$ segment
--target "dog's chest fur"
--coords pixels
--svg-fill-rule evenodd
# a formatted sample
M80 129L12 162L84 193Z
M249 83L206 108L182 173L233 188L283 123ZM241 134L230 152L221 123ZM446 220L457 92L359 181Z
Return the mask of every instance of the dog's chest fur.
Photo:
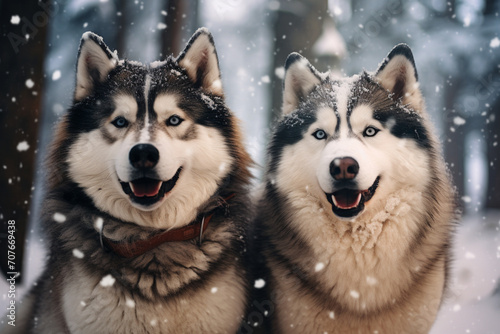
M144 254L130 259L122 258L102 248L99 241L99 232L92 227L92 222L97 220L96 215L85 213L78 205L69 210L58 201L59 211L66 212L67 221L63 224L51 225L50 236L64 241L53 245L58 258L53 258L49 267L59 267L58 263L67 263L39 288L44 292L38 302L49 301L59 312L40 309L38 313L40 321L35 323L35 332L40 333L63 333L68 330L72 333L235 333L246 310L247 286L245 269L242 263L244 255L242 232L229 217L221 217L222 210L211 220L200 245L197 239L180 242L167 242ZM108 239L127 240L133 236L145 238L143 228L104 218L103 233Z
M71 333L168 333L174 332L185 333L207 332L216 333L230 333L235 332L236 328L228 329L227 324L238 324L244 312L245 302L244 294L241 287L245 285L236 272L236 267L228 268L222 273L218 274L216 280L212 279L195 291L157 299L154 303L136 296L118 282L114 282L113 286L104 286L100 283L102 278L90 275L80 265L74 265L72 270L74 275L66 280L62 300L64 315Z
M282 239L283 235L277 237L272 227L267 233L276 247L274 252L268 252L268 265L271 269L270 286L275 307L275 331L286 333L354 333L359 331L363 333L427 333L433 322L441 301L444 282L444 258L440 257L432 264L426 263L424 258L410 252L408 248L418 231L418 222L419 213L411 209L412 205L419 206L421 199L419 191L405 190L389 196L384 207L380 207L372 218L332 224L327 218L317 213L325 210L319 203L311 200L303 201L292 201L293 221L289 223L305 243L289 247L293 239ZM425 275L420 276L420 271L426 271ZM276 226L283 224L275 221ZM303 193L299 198L306 198Z

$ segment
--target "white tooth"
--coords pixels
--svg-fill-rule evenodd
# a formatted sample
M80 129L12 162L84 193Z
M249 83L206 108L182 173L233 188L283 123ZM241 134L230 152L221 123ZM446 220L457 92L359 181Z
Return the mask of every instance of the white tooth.
M356 204L352 207L354 207L358 206L361 200L361 192L359 192L357 197Z
M132 182L129 182L129 186L130 186L133 193L135 193L135 189Z
M349 207L343 209L349 209L354 208L358 206L361 200L361 193L358 193L358 195L355 204ZM335 206L340 208L336 200L334 195L331 195L332 200Z
M336 200L334 195L331 195L332 199L333 202L336 207L338 207L338 204Z

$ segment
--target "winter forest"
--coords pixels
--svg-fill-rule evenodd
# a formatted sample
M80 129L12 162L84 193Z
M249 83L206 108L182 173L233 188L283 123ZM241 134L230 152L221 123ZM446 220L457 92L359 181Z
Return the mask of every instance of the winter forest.
M108 0L12 1L0 0L1 47L0 54L0 134L2 149L0 168L0 255L3 277L12 270L8 266L8 221L16 220L16 270L22 273L17 279L17 299L20 300L42 270L46 253L43 235L37 224L44 187L44 159L53 134L53 125L70 105L74 88L76 55L83 32L92 31L103 37L110 48L117 51L119 57L136 60L146 63L162 59L171 54L177 56L197 27L207 27L213 35L221 68L223 86L228 104L243 126L246 146L257 165L252 170L258 185L265 166L267 141L275 119L281 114L283 65L287 55L294 51L303 54L320 71L332 71L342 75L352 75L364 69L373 72L395 44L406 43L412 48L426 105L443 147L445 159L452 174L462 215L453 246L454 259L449 294L430 333L499 333L500 327L500 144L500 0L397 0L381 1L359 0L164 0L142 1ZM4 315L8 302L8 283L2 278L0 282L0 313Z

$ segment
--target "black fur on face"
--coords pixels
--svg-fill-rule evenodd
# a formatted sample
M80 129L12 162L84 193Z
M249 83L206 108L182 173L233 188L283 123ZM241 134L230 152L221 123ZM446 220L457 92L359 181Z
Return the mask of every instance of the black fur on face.
M394 100L393 95L378 84L368 73L364 72L354 86L352 90L347 112L349 121L350 115L355 107L363 104L368 105L374 110L373 114L373 118L381 122L395 137L414 140L418 146L424 149L429 149L431 145L428 132L423 123L423 119L419 112L413 109L409 106L402 105L401 99Z
M274 172L280 159L284 147L295 144L302 139L309 126L317 120L316 114L319 109L323 107L327 107L333 109L337 118L336 132L338 132L340 124L340 117L338 113L336 97L333 92L338 88L340 82L327 78L310 93L299 105L297 110L287 115L276 124L269 148L270 163L269 172Z

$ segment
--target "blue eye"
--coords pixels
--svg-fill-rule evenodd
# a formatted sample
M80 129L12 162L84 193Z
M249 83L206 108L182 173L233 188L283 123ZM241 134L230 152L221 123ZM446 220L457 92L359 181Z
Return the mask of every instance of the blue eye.
M183 120L183 119L176 115L172 115L171 117L167 119L166 124L170 126L177 126L181 124Z
M120 116L116 118L110 123L112 124L117 128L123 128L127 127L129 123L124 117Z
M316 131L312 134L316 139L321 140L326 139L327 135L325 131L320 129Z
M363 134L364 137L372 137L376 135L380 130L372 126L368 126L364 131Z

